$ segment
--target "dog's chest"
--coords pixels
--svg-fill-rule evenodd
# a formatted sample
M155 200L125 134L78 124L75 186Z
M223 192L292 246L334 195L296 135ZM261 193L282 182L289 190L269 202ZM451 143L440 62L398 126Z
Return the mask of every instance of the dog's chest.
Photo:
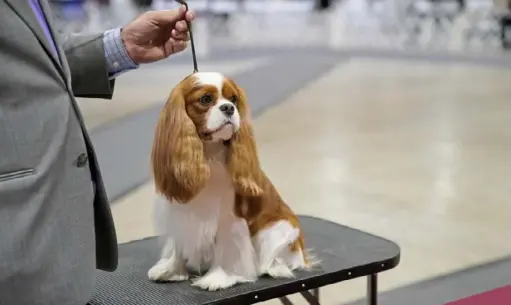
M201 269L206 268L211 262L213 255L216 234L217 234L219 223L227 218L226 216L233 213L234 203L234 192L230 178L225 166L218 163L211 163L211 175L210 179L203 190L192 201L185 205L176 205L176 210L174 216L177 220L180 228L174 227L178 230L182 230L181 236L182 254L187 261L189 266L194 269Z

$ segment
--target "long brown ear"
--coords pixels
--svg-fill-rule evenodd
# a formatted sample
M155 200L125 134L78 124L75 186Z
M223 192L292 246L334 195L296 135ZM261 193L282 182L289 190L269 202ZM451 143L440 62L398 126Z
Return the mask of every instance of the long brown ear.
M153 173L156 191L170 200L175 200L181 203L186 203L192 199L204 186L210 174L210 169L205 160L203 149L203 145L198 135L194 124L186 113L184 96L181 87L178 85L172 92L160 115L156 128L151 157Z
M257 153L257 149L250 120L250 113L245 93L242 89L232 82L239 95L237 107L240 114L240 129L232 136L230 147L229 168L234 186L237 193L244 196L259 196L263 194L262 181L262 174Z

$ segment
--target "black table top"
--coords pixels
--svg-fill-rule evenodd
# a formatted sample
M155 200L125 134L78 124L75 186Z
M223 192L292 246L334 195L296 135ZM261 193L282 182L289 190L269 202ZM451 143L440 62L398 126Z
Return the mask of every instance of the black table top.
M400 248L392 242L373 235L317 218L306 216L299 216L305 237L306 247L313 250L313 255L321 260L320 266L315 271L297 272L294 279L276 279L264 277L253 283L241 284L222 291L214 292L207 292L191 286L189 281L177 283L153 283L147 277L147 272L159 258L160 249L154 237L119 245L119 266L116 272L110 273L99 271L95 293L90 305L182 305L225 304L251 304L294 293L392 269L399 263Z

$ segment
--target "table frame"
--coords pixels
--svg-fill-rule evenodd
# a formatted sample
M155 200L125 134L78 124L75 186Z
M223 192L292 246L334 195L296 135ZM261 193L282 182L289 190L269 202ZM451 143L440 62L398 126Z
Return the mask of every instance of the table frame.
M377 289L378 285L378 274L372 274L367 276L367 305L378 305L378 293ZM308 304L313 305L321 305L319 297L320 293L320 288L314 288L316 289L301 291L300 293L305 300L306 300ZM279 299L283 305L295 305L287 296L284 296L279 298Z
M356 239L353 234L361 234L360 239L366 239L363 244L367 245L367 241L376 242L377 255L365 252L370 258L364 258L357 262L352 262L344 268L336 267L336 264L330 264L333 269L327 270L328 262L334 262L339 256L335 255L324 259L325 271L297 272L296 277L292 279L277 279L276 283L245 289L232 287L233 290L239 289L241 291L226 295L223 290L209 300L206 292L191 289L188 283L176 284L177 295L184 296L190 296L185 291L195 294L197 302L184 301L179 304L228 305L253 304L274 299L279 301L284 305L294 305L288 296L299 293L310 305L320 305L320 288L329 285L358 278L365 277L367 281L366 304L371 305L378 305L378 275L382 272L395 268L399 264L400 258L400 251L399 246L389 240L319 218L308 216L299 216L305 231L313 239L319 233L319 240L324 240L344 233L346 238L350 236L351 240ZM95 298L91 299L90 305L138 305L148 301L136 294L119 303L117 298L119 290L114 294L104 293L111 288L116 289L120 282L125 287L135 287L139 289L146 289L147 293L166 294L172 293L173 288L168 290L166 286L159 286L147 281L136 282L126 280L126 274L131 278L143 276L143 272L151 266L151 262L138 258L141 254L146 255L147 249L156 249L156 236L124 244L120 248L120 254L127 263L121 261L120 267L125 268L134 262L142 262L134 269L129 268L129 273L111 273L100 272L97 282L104 286ZM335 248L324 248L334 252L340 251ZM157 304L165 304L170 299L165 299ZM324 226L318 231L313 229L319 225ZM363 251L372 251L368 247L364 246ZM317 245L318 249L325 247ZM272 281L272 279L266 279L263 281ZM305 230L310 226L309 231ZM158 287L163 287L163 291Z

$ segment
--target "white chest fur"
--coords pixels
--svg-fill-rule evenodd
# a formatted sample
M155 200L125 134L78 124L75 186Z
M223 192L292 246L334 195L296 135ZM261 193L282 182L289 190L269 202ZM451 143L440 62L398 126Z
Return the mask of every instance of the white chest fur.
M189 268L200 272L208 269L212 262L214 255L214 248L216 236L221 222L231 218L234 211L234 191L229 174L225 166L221 160L210 160L211 176L204 189L190 202L186 204L170 203L163 199L158 201L155 212L159 232L163 237L174 239L174 244L181 257L186 261Z
M281 220L261 231L252 239L245 219L237 217L234 212L235 194L229 173L226 167L223 149L220 149L218 155L209 151L210 178L201 192L188 204L170 203L161 197L156 201L155 214L158 233L163 239L163 248L160 259L148 272L148 278L157 281L183 281L189 278L188 268L196 271L204 275L194 281L192 285L209 290L223 289L239 283L256 280L258 274L268 274L274 277L293 277L292 270L306 265L301 251L292 254L287 246L298 238L299 229L295 228L286 220Z

